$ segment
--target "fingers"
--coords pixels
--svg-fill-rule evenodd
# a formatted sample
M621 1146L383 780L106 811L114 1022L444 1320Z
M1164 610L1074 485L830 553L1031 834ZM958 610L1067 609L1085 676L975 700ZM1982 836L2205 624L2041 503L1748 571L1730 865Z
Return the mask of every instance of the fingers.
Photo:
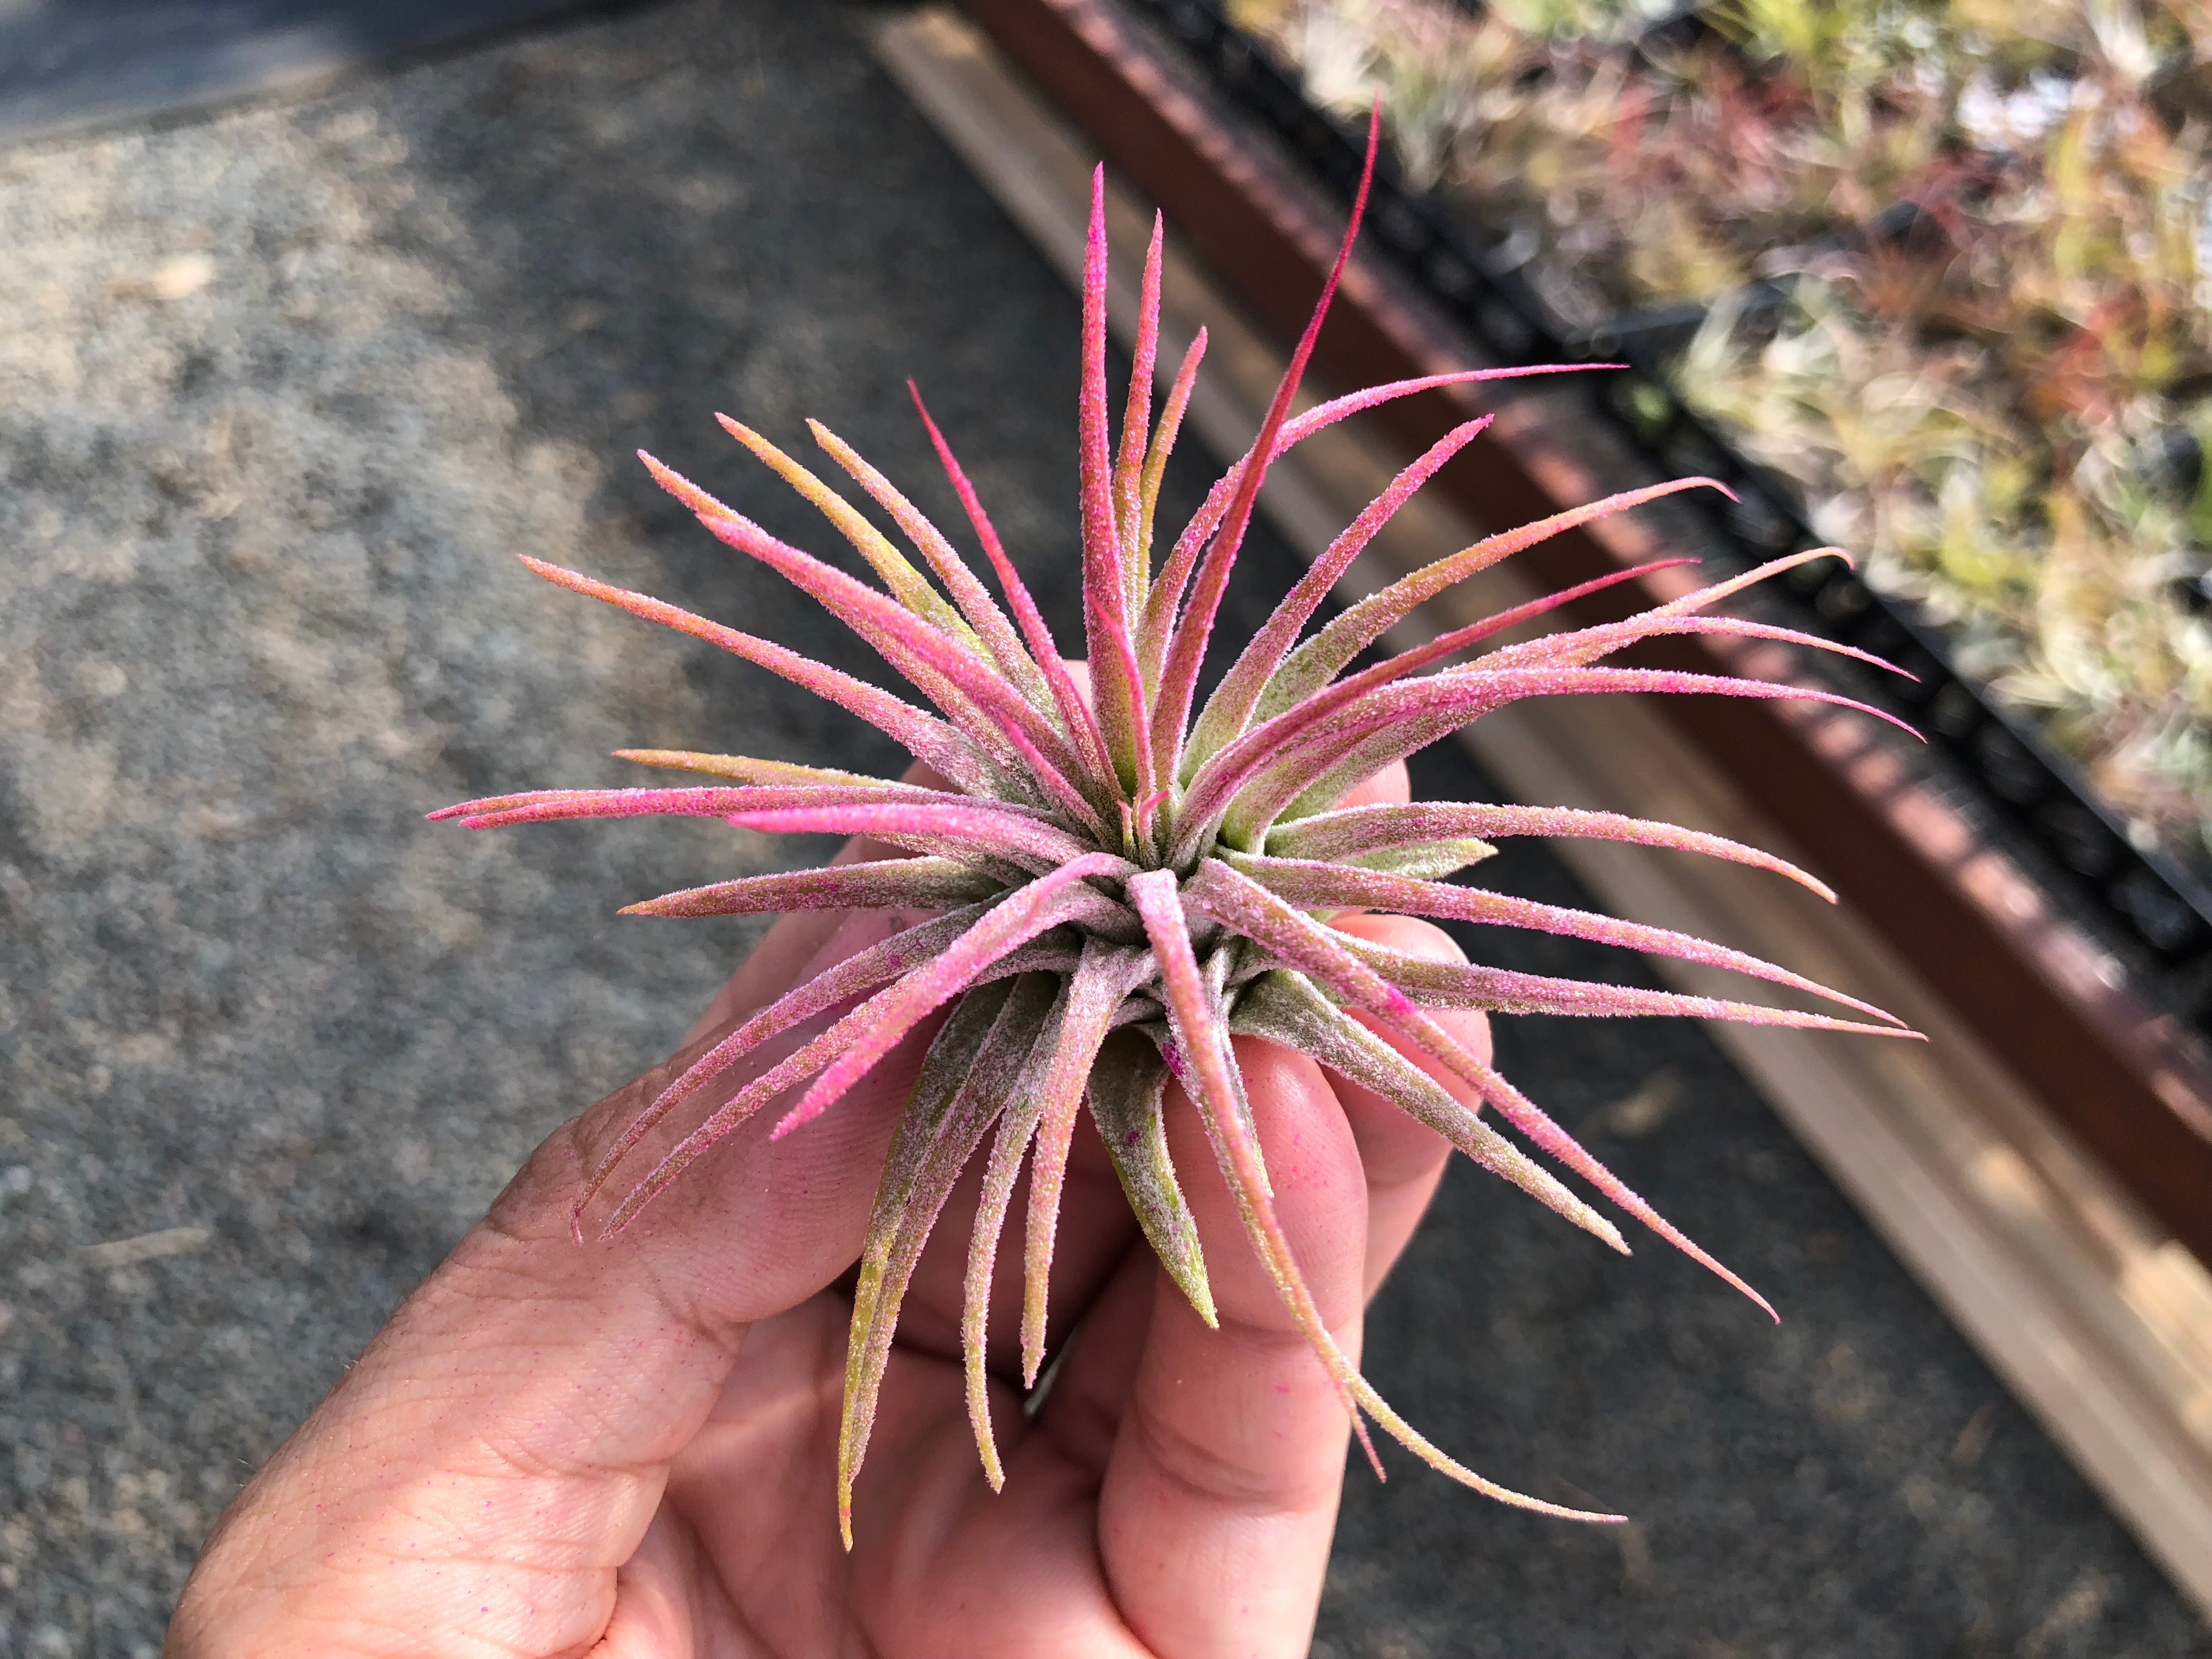
M1245 1234L1239 1211L1189 1103L1170 1098L1170 1149L1203 1241L1221 1328L1210 1331L1163 1274L1157 1274L1149 1323L1108 1459L1099 1498L1099 1547L1117 1603L1137 1635L1161 1656L1303 1654L1309 1641L1334 1518L1350 1424L1334 1389ZM1324 1322L1357 1358L1369 1205L1357 1143L1336 1095L1311 1061L1267 1044L1237 1042L1283 1228ZM1105 1365L1082 1376L1087 1333L1070 1355L1068 1419L1097 1413L1099 1384L1112 1387L1113 1341L1097 1342Z
M592 1651L592 1659L657 1659L665 1655L709 1652L732 1647L736 1621L710 1575L703 1571L699 1546L665 1507L659 1512L634 1556L618 1571L617 1603L605 1633Z
M1339 804L1340 808L1368 805L1405 805L1411 799L1409 772L1406 762L1399 760L1391 763L1346 793Z
M1065 1176L1049 1278L1048 1357L1068 1329L1085 1316L1139 1232L1115 1170L1087 1113L1078 1120ZM908 1351L945 1358L959 1359L966 1273L984 1171L979 1156L948 1199L914 1273L899 1317L898 1342ZM987 1363L994 1376L1019 1378L1020 1318L1025 1278L1023 1249L1030 1179L1025 1173L1015 1188L997 1245L987 1314Z
M1392 1103L1340 1078L1330 1077L1358 1144L1370 1191L1366 1290L1370 1297L1389 1273L1418 1225L1443 1172L1450 1150L1444 1139ZM1391 915L1339 917L1334 927L1366 941L1437 961L1461 963L1467 958L1449 936L1431 923ZM1428 1073L1463 1104L1479 1109L1480 1094L1407 1039L1355 1012L1376 1035ZM1480 1059L1488 1061L1493 1048L1486 1018L1479 1011L1432 1011L1431 1017Z
M1338 1395L1245 1237L1236 1205L1187 1101L1170 1098L1171 1149L1203 1238L1222 1328L1209 1331L1141 1247L1135 1248L1079 1333L1034 1438L1018 1453L1014 1480L1039 1441L1079 1465L1102 1471L1099 1545L1114 1598L1133 1632L1158 1654L1303 1653L1309 1640L1340 1493L1349 1425ZM1359 1308L1402 1251L1439 1180L1449 1147L1389 1102L1324 1075L1304 1058L1259 1042L1237 1042L1283 1227L1324 1320L1356 1364ZM1449 938L1429 924L1394 917L1358 917L1340 924L1358 936L1437 959L1462 959ZM1486 1056L1489 1034L1480 1015L1450 1016L1454 1034ZM1462 1100L1478 1104L1455 1079L1442 1079Z
M1251 1248L1190 1103L1170 1093L1170 1148L1203 1237L1222 1327L1208 1330L1139 1242L1132 1246L1078 1333L1033 1430L1009 1408L999 1422L1008 1470L1005 1493L991 1495L976 1474L954 1374L890 1378L861 1488L859 1557L886 1561L871 1577L868 1614L909 1636L902 1651L986 1656L1059 1652L1173 1658L1304 1654L1307 1649L1334 1523L1348 1425L1334 1391ZM1303 1058L1258 1042L1238 1042L1282 1222L1324 1316L1346 1349L1357 1352L1367 1212L1358 1149L1344 1113L1320 1072Z
M710 1033L726 1030L799 982L804 965L817 956L847 918L842 911L797 912L780 918L721 988L686 1035L683 1047L689 1048Z

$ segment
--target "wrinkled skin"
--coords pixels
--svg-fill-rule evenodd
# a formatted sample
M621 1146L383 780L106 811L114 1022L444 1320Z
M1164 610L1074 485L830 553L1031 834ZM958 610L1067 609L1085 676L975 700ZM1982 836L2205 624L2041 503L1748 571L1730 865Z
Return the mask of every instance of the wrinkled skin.
M189 1583L168 1638L168 1659L295 1659L309 1655L693 1659L1055 1656L1064 1659L1301 1655L1309 1645L1346 1464L1347 1420L1248 1243L1193 1109L1170 1095L1170 1146L1206 1246L1222 1328L1206 1330L1148 1252L1086 1117L1071 1164L1052 1281L1051 1353L1066 1350L1041 1411L1025 1419L1018 1385L1019 1245L1002 1249L990 1328L1005 1492L985 1485L964 1411L957 1327L975 1170L949 1202L907 1297L856 1504L856 1547L839 1547L833 1476L850 1299L838 1283L858 1256L878 1170L928 1032L907 1043L823 1119L772 1146L773 1109L754 1117L613 1243L573 1243L568 1216L581 1173L665 1080L733 1024L805 976L912 920L874 913L785 918L720 994L683 1052L559 1129L221 1519ZM1356 1361L1363 1305L1404 1247L1442 1173L1445 1145L1382 1101L1328 1078L1302 1055L1237 1042L1284 1224L1325 1318ZM1376 942L1458 959L1437 928L1399 918L1358 917L1338 924ZM1352 799L1406 799L1402 767ZM1486 1055L1480 1015L1442 1017Z

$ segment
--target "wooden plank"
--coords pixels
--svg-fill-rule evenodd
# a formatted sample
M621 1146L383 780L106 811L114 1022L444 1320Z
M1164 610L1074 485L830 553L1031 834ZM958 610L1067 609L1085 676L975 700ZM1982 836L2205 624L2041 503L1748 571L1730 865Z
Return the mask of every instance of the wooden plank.
M1730 867L1602 843L1561 842L1556 849L1611 909L1637 920L1718 938L1910 1013L1931 1036L1929 1044L1844 1042L1802 1033L1717 1024L1714 1034L1928 1290L2189 1595L2212 1613L2212 1277L2003 1065L1902 952L1851 910ZM884 25L877 50L893 75L1071 283L1080 270L1092 149L1022 82L987 40L954 14L934 7ZM1633 812L1710 830L1796 856L1790 837L1668 723L1632 700L1556 699L1488 715L1464 735L1483 764L1522 799ZM1246 447L1281 368L1281 353L1171 240L1164 280L1164 361L1171 363L1200 324L1210 329L1208 369L1190 417L1219 453ZM1399 462L1387 445L1344 427L1308 442L1273 474L1262 501L1278 530L1310 558L1380 489ZM1346 579L1351 597L1465 544L1474 530L1450 504L1429 492L1398 516ZM1533 590L1500 569L1431 610L1417 637L1528 597ZM1149 228L1149 207L1116 181L1109 190L1109 234L1118 248L1139 248ZM1125 281L1109 294L1112 323L1125 339L1133 331L1136 295ZM1698 969L1658 963L1684 989L1717 989Z

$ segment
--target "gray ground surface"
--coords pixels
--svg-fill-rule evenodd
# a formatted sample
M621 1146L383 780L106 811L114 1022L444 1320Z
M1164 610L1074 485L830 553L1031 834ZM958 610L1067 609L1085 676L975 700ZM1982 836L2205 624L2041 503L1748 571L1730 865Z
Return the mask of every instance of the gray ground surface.
M741 927L615 922L619 902L779 856L726 831L592 825L480 838L421 823L424 809L499 787L623 778L606 750L635 742L882 764L884 747L756 673L539 586L512 562L518 550L580 564L860 665L798 600L706 539L625 459L637 442L730 487L778 529L806 528L704 418L725 406L779 434L817 413L902 478L926 474L900 381L918 374L1060 623L1072 623L1073 303L826 9L695 0L431 65L319 100L138 137L0 156L0 1654L147 1655L207 1523L552 1124L665 1052L745 944ZM1638 1528L1601 1533L1516 1516L1407 1467L1385 1488L1354 1473L1319 1647L1331 1656L2157 1656L2212 1653L2185 1608L1698 1030L1649 1024L1570 1030L1528 1022L1508 1035L1506 1059L1680 1223L1762 1282L1789 1317L1778 1333L1691 1267L1652 1249L1626 1263L1472 1177L1456 1176L1371 1327L1376 1380L1449 1448L1540 1493L1629 1509ZM1520 891L1571 899L1558 866L1522 851L1491 866ZM1571 972L1609 967L1589 950L1537 943L1486 955ZM1285 555L1261 546L1242 584L1248 605L1289 580ZM1447 754L1422 779L1437 794L1486 787ZM161 1255L85 1248L155 1234Z
M149 116L165 120L221 100L283 88L303 91L400 54L452 47L529 20L614 9L626 0L6 0L0 3L0 143L117 125Z

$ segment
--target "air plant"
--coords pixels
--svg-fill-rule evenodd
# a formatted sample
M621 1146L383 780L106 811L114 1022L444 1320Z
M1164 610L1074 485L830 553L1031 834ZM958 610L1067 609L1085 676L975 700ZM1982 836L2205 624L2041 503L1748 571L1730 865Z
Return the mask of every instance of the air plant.
M725 544L788 580L864 639L934 708L934 713L771 642L533 558L524 563L556 584L708 641L838 704L893 738L927 769L927 781L896 781L783 762L684 752L627 751L627 758L708 776L700 787L531 792L447 808L469 827L653 814L714 817L753 831L863 835L912 855L738 878L651 899L629 913L679 918L859 907L924 911L928 918L832 966L732 1030L640 1113L583 1182L576 1225L654 1130L781 1032L816 1032L697 1121L613 1204L599 1231L617 1234L719 1140L773 1103L776 1137L802 1130L896 1046L940 1018L886 1159L855 1288L839 1453L840 1519L849 1545L851 1503L907 1282L956 1178L984 1158L962 1323L969 1403L982 1467L994 1489L1003 1480L986 1401L987 1293L1019 1170L1030 1168L1020 1339L1024 1380L1034 1386L1045 1357L1046 1293L1065 1166L1085 1102L1151 1245L1201 1318L1215 1321L1203 1245L1168 1152L1166 1112L1196 1111L1255 1249L1374 1457L1363 1413L1437 1469L1493 1498L1555 1516L1607 1521L1498 1486L1435 1448L1379 1397L1325 1329L1279 1224L1231 1036L1278 1042L1392 1102L1490 1171L1625 1254L1615 1225L1377 1034L1396 1033L1471 1085L1533 1146L1765 1308L1757 1294L1674 1227L1431 1013L1439 1008L1592 1016L1666 1014L1909 1036L1892 1015L1769 963L1680 933L1447 882L1509 836L1575 836L1717 856L1829 890L1781 859L1710 835L1601 811L1485 804L1339 805L1353 783L1487 713L1528 697L1622 691L1849 701L1832 693L1740 678L1605 665L1633 642L1665 635L1733 635L1843 649L1712 608L1802 554L1610 624L1502 642L1563 605L1654 568L1622 572L1506 611L1353 672L1355 660L1425 599L1559 532L1710 481L1691 478L1627 492L1491 537L1401 580L1300 637L1358 553L1412 493L1489 424L1470 419L1407 467L1314 564L1203 700L1200 668L1267 466L1289 447L1357 411L1426 389L1551 369L1478 370L1399 382L1291 410L1358 227L1365 182L1334 267L1251 448L1218 483L1161 560L1153 556L1159 490L1206 344L1194 339L1154 421L1162 236L1153 227L1132 377L1118 440L1109 429L1102 173L1095 181L1084 290L1079 420L1082 584L1090 691L1079 686L942 433L915 403L1003 595L1003 604L900 489L819 423L813 436L919 551L926 573L831 487L764 437L726 417L728 432L824 513L882 581L870 586L787 544L647 455L651 474ZM1335 931L1330 915L1363 908L1543 931L1739 972L1830 1000L1859 1018L1411 957Z

